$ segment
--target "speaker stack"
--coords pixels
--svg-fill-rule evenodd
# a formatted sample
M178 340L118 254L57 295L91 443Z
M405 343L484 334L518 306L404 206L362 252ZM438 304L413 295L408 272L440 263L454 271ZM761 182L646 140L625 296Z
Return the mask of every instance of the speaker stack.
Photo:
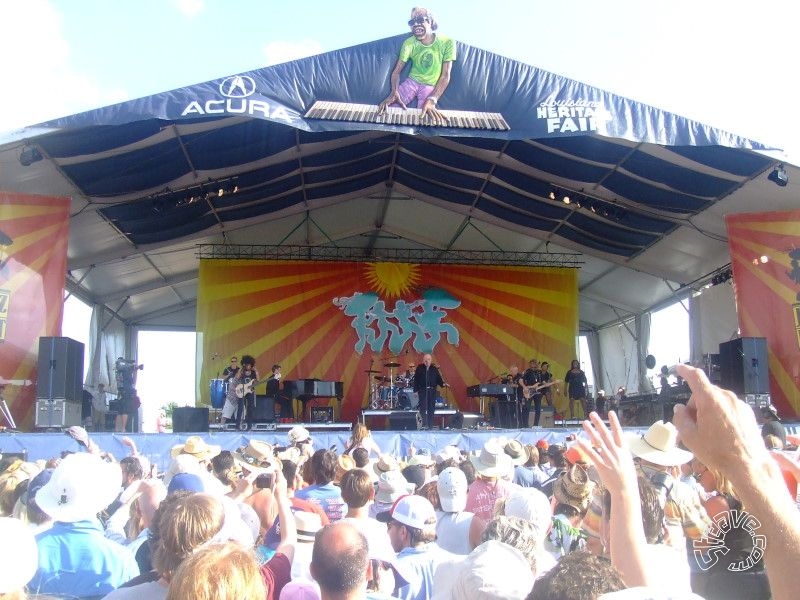
M768 358L766 338L756 337L742 337L720 344L719 348L720 376L720 383L722 387L729 389L741 397L770 394L769 379Z
M39 346L37 382L37 399L56 400L75 402L81 402L83 388L82 384L84 355L84 344L68 337L39 337Z
M209 432L209 409L206 407L176 407L173 411L172 419L173 423L173 432Z

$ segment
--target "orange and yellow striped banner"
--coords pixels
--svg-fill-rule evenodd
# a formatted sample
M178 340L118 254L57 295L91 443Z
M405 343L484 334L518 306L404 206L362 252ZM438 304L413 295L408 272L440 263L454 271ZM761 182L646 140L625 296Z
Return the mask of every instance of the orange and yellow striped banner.
M800 211L734 214L726 217L739 324L742 336L766 338L769 357L770 389L772 400L782 415L800 415Z
M4 395L19 429L29 429L33 427L36 373L38 361L38 340L40 336L59 336L61 329L69 224L69 199L0 192L0 376L13 382L6 387Z
M574 356L578 324L577 270L564 268L513 267L384 263L223 260L201 260L196 322L203 362L198 387L204 405L209 402L209 381L218 377L232 355L252 354L263 378L274 362L282 364L284 380L312 378L344 382L345 397L338 418L352 421L370 397L374 369L388 375L387 363L400 363L394 374L420 362L423 354L430 351L451 388L443 393L445 401L466 410L476 410L477 401L466 397L466 386L484 382L516 363L523 371L531 357L549 361L557 378L566 371Z

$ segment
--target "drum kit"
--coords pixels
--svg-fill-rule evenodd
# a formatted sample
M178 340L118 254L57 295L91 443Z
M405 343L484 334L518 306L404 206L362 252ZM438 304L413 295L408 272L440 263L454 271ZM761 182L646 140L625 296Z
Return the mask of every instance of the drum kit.
M413 390L411 377L406 376L406 373L394 375L394 370L400 367L400 363L394 362L384 363L384 368L388 370L387 374L372 369L365 371L371 378L369 405L371 409L416 409L418 405L418 395Z

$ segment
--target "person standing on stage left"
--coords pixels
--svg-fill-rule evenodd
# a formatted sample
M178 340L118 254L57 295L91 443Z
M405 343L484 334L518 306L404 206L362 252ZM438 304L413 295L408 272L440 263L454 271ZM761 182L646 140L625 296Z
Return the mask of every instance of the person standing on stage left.
M515 386L512 393L507 396L509 402L513 402L514 412L514 417L513 426L519 427L523 426L522 415L524 413L526 419L530 408L530 401L525 400L523 394L523 389L524 381L523 374L520 374L518 365L511 365L507 376L500 381L503 384ZM506 421L500 425L512 425Z
M528 399L523 403L521 427L528 427L529 415L532 402L534 407L534 426L538 426L541 414L541 409L543 396L543 392L535 389ZM529 366L523 374L524 386L538 386L543 383L543 373L540 367L538 360L532 358L529 362Z
M238 399L237 425L240 430L251 429L255 412L255 390L253 384L247 392L243 394L243 397ZM249 355L244 355L241 360L241 369L237 377L237 385L242 384L246 386L259 379L258 372L255 365L255 359Z
M238 400L235 392L237 375L240 369L238 359L238 357L234 356L230 360L230 365L223 370L222 377L226 387L226 397L221 414L220 423L224 426L227 421L233 419L236 414L238 406Z
M425 354L423 357L423 362L417 366L414 374L413 385L414 392L418 393L419 399L419 410L422 421L424 427L429 429L433 427L437 391L437 387L450 387L444 381L438 368L432 364L432 354Z

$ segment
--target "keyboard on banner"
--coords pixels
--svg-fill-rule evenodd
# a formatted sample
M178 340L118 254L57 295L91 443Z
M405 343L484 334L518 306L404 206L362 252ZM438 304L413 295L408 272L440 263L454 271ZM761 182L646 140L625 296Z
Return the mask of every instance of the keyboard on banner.
M422 119L422 109L410 108L388 107L383 113L379 114L377 105L356 104L326 101L316 101L306 113L305 118L315 119L411 126L435 126L426 118ZM447 120L447 127L453 128L476 129L500 131L507 131L511 128L500 113L479 112L473 111L439 110Z

